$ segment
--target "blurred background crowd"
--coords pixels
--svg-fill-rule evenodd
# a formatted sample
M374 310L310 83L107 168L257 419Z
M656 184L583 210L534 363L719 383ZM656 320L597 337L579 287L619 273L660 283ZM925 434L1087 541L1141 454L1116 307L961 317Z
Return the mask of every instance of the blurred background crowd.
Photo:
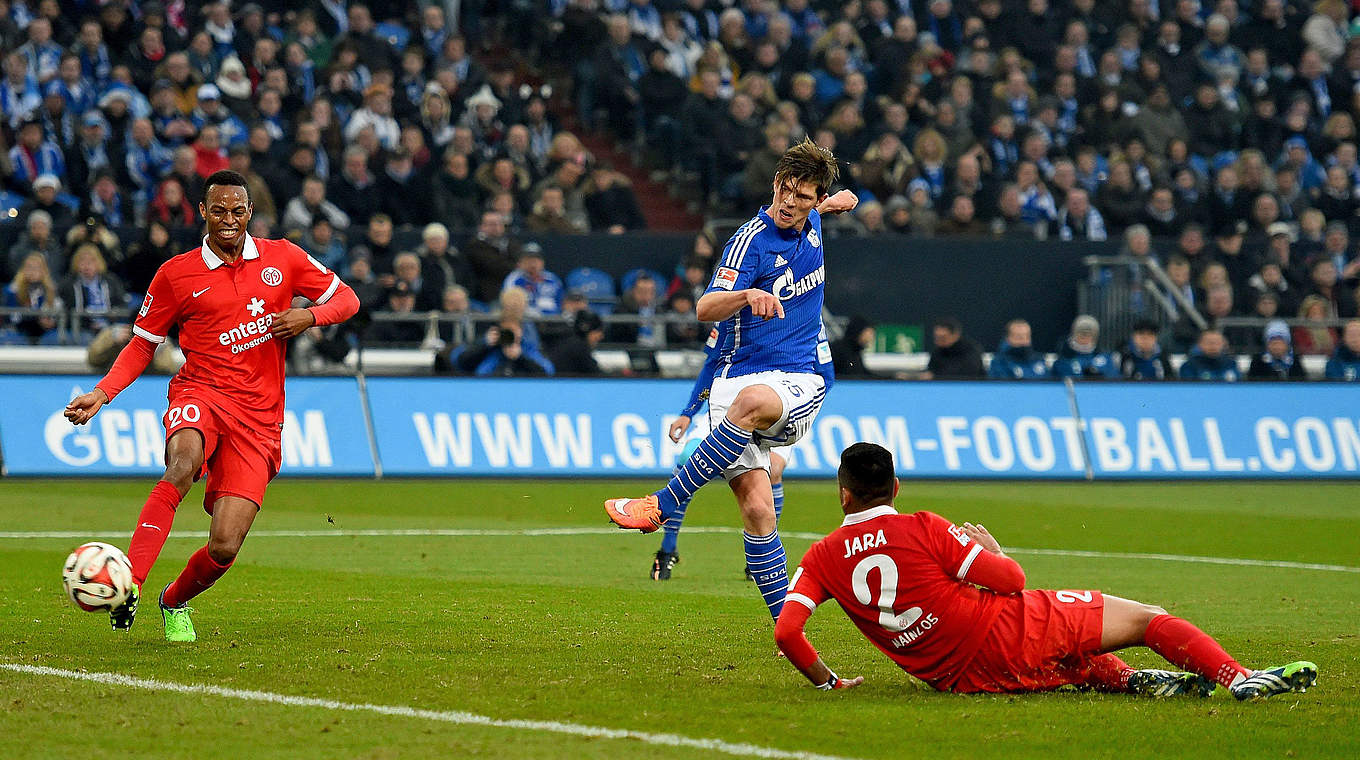
M984 357L951 316L930 327L931 376L966 376L1302 377L1301 356L1322 356L1328 377L1355 379L1360 357L1355 240L1360 233L1360 23L1344 0L849 0L485 0L265 3L0 0L0 179L1 343L87 343L127 322L160 262L197 244L202 178L225 167L246 175L255 207L252 234L290 238L357 287L367 309L357 324L309 335L310 357L338 363L357 343L433 348L438 371L486 374L593 373L595 347L699 348L708 331L692 315L729 228L768 200L774 163L787 146L806 137L834 150L842 162L841 185L860 194L860 207L826 223L827 236L1107 243L1109 260L1091 266L1092 281L1116 284L1139 298L1089 304L1059 347L1033 347L1023 320L1006 324L1004 340ZM631 235L646 229L699 232L685 254L626 270L559 266L537 242L552 236ZM859 355L871 342L873 324L830 316L844 374L870 373Z

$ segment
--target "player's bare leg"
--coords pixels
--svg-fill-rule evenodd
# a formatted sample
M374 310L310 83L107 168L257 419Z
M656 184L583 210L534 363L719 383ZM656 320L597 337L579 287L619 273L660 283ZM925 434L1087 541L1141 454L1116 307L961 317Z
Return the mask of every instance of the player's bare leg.
M192 555L179 577L162 591L160 604L165 621L167 639L175 641L193 641L196 637L189 614L188 601L209 588L228 570L234 561L259 509L253 501L239 496L225 495L214 501L208 543Z
M742 389L727 410L724 418L708 435L662 490L641 498L622 498L605 500L604 507L609 519L622 528L649 533L656 530L677 511L679 504L688 500L704 484L718 478L734 464L751 441L755 431L771 427L784 415L783 402L773 389L766 385L757 384Z
M1304 692L1317 680L1317 668L1312 662L1301 661L1262 671L1250 671L1239 664L1210 636L1186 620L1168 614L1163 608L1105 595L1105 610L1102 628L1102 648L1107 651L1136 646L1147 646L1172 663L1196 674L1207 683L1215 682L1222 685L1240 699L1256 699L1293 691ZM1156 693L1159 687L1166 687L1166 678L1153 675L1146 678L1150 683L1144 693ZM1167 671L1139 671L1143 673L1159 674ZM1207 696L1210 689L1203 689L1203 696Z
M132 625L140 598L140 589L157 560L172 527L177 506L191 487L195 476L201 469L204 458L204 444L202 434L195 429L183 429L171 435L166 444L165 460L166 468L162 477L153 488L138 517L138 522L129 545L128 556L132 565L134 582L133 591L124 603L109 612L113 630L128 631Z
M746 558L746 565L773 618L778 619L788 588L787 559L784 548L778 533L768 471L759 469L746 472L732 479L729 484L737 500L743 524L743 541Z

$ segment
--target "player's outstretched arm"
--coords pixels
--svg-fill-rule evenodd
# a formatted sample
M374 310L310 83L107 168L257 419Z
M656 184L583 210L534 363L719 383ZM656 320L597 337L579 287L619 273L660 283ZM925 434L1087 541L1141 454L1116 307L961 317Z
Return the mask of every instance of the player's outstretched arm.
M853 688L863 683L863 677L841 679L827 667L805 636L804 628L813 611L797 601L786 602L776 623L775 636L777 646L794 666L816 687L824 690Z
M704 294L696 305L696 317L702 322L717 322L726 320L748 306L751 308L753 315L767 319L776 317L781 319L785 316L782 304L777 297L768 292L752 288L738 291L727 291L715 290Z
M158 345L135 334L118 356L110 370L96 385L95 389L71 400L64 411L65 417L75 425L83 425L93 418L104 405L111 402L113 398L136 379L149 366Z

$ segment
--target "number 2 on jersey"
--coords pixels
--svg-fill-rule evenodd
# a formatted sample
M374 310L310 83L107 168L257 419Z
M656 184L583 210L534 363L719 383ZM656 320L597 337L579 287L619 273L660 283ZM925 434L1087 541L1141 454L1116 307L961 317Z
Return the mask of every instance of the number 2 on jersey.
M1054 595L1057 601L1065 603L1075 603L1079 601L1085 603L1089 603L1092 599L1092 595L1090 591L1080 591L1080 592L1064 590L1059 590Z
M868 575L871 570L878 569L880 577L877 602L875 606L879 609L879 624L887 630L896 632L905 630L919 620L923 614L922 608L913 606L899 615L895 614L893 606L895 601L899 571L894 561L886 554L874 554L865 557L855 567L852 573L852 588L856 598L861 604L870 605L873 598L873 592L868 583Z

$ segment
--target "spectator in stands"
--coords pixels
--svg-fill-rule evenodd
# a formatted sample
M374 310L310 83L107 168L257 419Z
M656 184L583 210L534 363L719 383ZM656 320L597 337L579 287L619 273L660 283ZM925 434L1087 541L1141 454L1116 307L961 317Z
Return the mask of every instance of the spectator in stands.
M856 315L850 318L842 337L831 343L833 363L837 378L848 378L871 379L884 377L884 375L870 370L865 363L863 353L874 344L876 336L875 324L864 316Z
M399 319L376 321L368 332L370 341L377 344L411 346L421 343L425 337L426 327L420 320L412 318L415 308L417 295L405 280L396 280L394 285L386 290L386 303L384 311L391 316Z
M434 218L454 231L463 232L471 229L477 222L481 190L469 170L470 165L468 156L449 148L444 154L443 169L433 179L432 203Z
M932 326L933 346L923 379L975 379L985 377L986 372L983 366L981 349L975 341L963 335L963 327L958 318L951 316L937 318Z
M1005 336L992 358L988 371L988 377L996 379L1028 380L1049 378L1051 372L1044 356L1032 348L1031 326L1024 319L1014 319L1007 323Z
M1289 327L1283 320L1274 320L1264 328L1265 350L1254 354L1246 378L1253 380L1303 380L1307 379L1301 362L1297 360L1292 350Z
M1248 280L1249 291L1256 299L1267 292L1275 297L1279 310L1285 313L1296 313L1301 299L1299 295L1286 278L1278 261L1272 258L1265 261L1261 266L1257 273Z
M289 200L283 214L282 225L287 231L304 230L310 228L317 218L324 218L334 231L343 232L348 229L351 221L349 216L338 206L326 198L326 185L319 176L309 175L302 182L300 195Z
M415 298L413 309L420 312L438 310L442 302L442 289L424 281L421 275L421 260L414 252L404 251L396 255L393 262L393 273L397 285L404 283Z
M647 225L631 185L625 177L606 164L597 164L584 191L584 201L592 230L603 231L613 234L646 229Z
M61 305L53 279L44 257L36 252L25 257L16 269L16 275L0 294L0 306L8 308L37 309L60 309ZM57 321L53 316L12 314L8 320L10 328L30 344L52 341L55 337Z
M585 231L582 227L578 227L566 214L565 197L561 187L551 184L541 186L538 197L533 205L531 214L526 219L526 228L529 232L539 234L577 234Z
M1107 236L1103 218L1098 210L1091 206L1087 192L1084 188L1076 187L1068 191L1066 199L1056 218L1049 225L1049 236L1064 241L1076 240L1081 241L1104 241Z
M554 365L540 352L537 332L532 324L524 321L527 305L527 294L516 288L510 288L501 293L499 322L488 329L482 341L475 345L468 346L453 360L460 370L482 376L550 375L554 373Z
M1343 339L1327 362L1325 370L1325 379L1353 382L1360 381L1360 319L1352 319L1345 324L1343 332Z
M12 222L26 226L29 214L36 210L41 210L48 214L52 221L52 228L66 228L74 222L74 214L72 209L58 198L62 184L60 178L52 174L42 174L33 182L33 196L18 209Z
M1356 289L1354 285L1340 277L1338 269L1333 259L1325 256L1318 256L1310 262L1308 272L1312 287L1309 295L1315 295L1324 300L1327 306L1327 317L1333 316L1345 319L1357 316Z
M1175 376L1169 361L1163 351L1159 341L1160 328L1155 321L1143 319L1134 324L1128 346L1122 357L1120 373L1124 378L1132 380L1166 380Z
M139 306L143 296L147 291L156 271L165 261L181 252L173 244L168 226L161 222L150 220L147 225L146 230L140 241L132 245L124 262L123 271L127 291L133 295L133 306Z
M65 174L65 160L59 146L46 135L41 121L30 120L25 122L18 128L17 139L8 154L11 171L9 181L23 190L31 191L33 182L41 175L50 174L60 177Z
M1200 335L1195 347L1190 351L1185 362L1180 366L1179 375L1181 380L1222 381L1232 382L1242 379L1235 357L1227 352L1227 342L1222 333L1212 328L1203 331Z
M1059 348L1052 366L1053 375L1059 378L1090 379L1115 378L1119 376L1119 365L1110 353L1101 351L1098 346L1099 324L1095 318L1089 315L1080 315L1074 320L1070 335Z
M597 376L603 373L591 351L603 340L605 333L601 318L588 310L581 310L571 319L571 333L555 345L549 353L549 357L555 369L555 374L567 376Z
M608 334L610 343L635 344L644 347L659 347L665 344L665 331L656 318L661 306L659 295L659 285L651 275L643 272L635 278L630 289L624 293L614 313L618 315L630 315L638 318L634 320L617 322L611 325Z
M425 226L422 231L422 246L418 251L421 267L421 277L435 293L445 294L451 286L458 285L466 288L476 282L471 266L459 250L450 244L450 233L443 224L436 222Z
M348 215L353 224L367 224L371 216L378 212L382 201L377 192L376 181L371 174L368 167L369 153L358 145L350 145L344 152L341 171L332 177L327 196L342 210Z
M528 295L527 313L531 316L557 315L561 310L561 303L565 288L560 278L552 272L546 270L542 248L536 243L531 241L524 244L519 251L516 269L509 274L504 281L502 290L510 288L519 288Z
M23 261L33 254L42 255L49 272L62 272L66 270L66 256L60 242L54 234L52 218L48 212L41 210L35 210L29 213L23 232L8 253L8 271L18 273L22 267Z
M1336 332L1322 323L1334 316L1329 303L1324 296L1315 293L1307 296L1301 301L1298 318L1319 324L1303 325L1293 328L1293 344L1300 355L1328 355L1332 353L1336 344Z
M383 287L373 272L371 257L364 248L358 248L350 252L345 282L353 288L361 304L361 314L382 310L386 305L387 289Z
M61 284L58 290L58 296L63 305L71 311L73 328L86 340L108 325L111 319L120 319L127 315L127 296L122 284L108 273L106 264L98 246L92 243L83 243L76 248L72 255L71 273Z
M507 235L504 217L492 210L482 214L476 235L463 247L476 278L478 299L487 302L495 301L499 295L506 277L516 268L520 244Z
M342 273L346 272L348 252L340 236L336 234L329 218L323 214L312 216L310 224L296 243L311 256L331 270Z
M934 234L940 237L980 237L986 235L989 227L975 216L975 205L971 196L959 194L951 200L949 216L935 227Z
M393 245L393 226L390 218L383 214L376 214L366 221L366 231L364 239L351 245L350 258L361 254L368 259L372 271L378 279L379 284L384 288L391 288L395 281L392 277L395 256L397 252Z

